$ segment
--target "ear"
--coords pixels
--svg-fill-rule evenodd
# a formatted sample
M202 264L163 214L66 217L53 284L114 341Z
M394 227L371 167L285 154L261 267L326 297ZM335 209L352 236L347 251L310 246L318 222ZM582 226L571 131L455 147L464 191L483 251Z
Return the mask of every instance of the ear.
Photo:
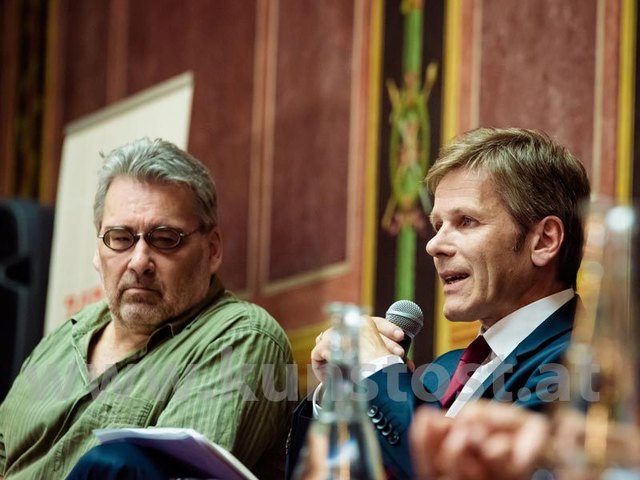
M216 273L219 269L222 262L223 254L223 247L222 236L219 227L215 226L208 234L209 248L209 254L210 274L212 275Z
M93 265L96 271L101 274L101 265L98 251L98 247L96 247L93 257Z
M558 255L564 239L564 225L560 218L556 216L547 216L538 222L533 228L533 233L531 245L531 254L532 262L537 266L545 266L551 263Z

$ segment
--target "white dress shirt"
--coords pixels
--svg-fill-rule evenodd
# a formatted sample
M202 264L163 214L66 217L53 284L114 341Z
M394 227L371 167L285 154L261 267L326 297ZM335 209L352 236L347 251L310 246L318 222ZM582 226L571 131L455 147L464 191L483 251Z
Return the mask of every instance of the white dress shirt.
M515 311L501 319L484 332L480 332L484 337L492 351L485 362L477 368L464 386L456 399L447 411L446 416L455 417L465 404L474 397L474 393L481 387L483 383L514 350L526 338L551 315L575 296L573 289L567 289L555 294L542 298Z

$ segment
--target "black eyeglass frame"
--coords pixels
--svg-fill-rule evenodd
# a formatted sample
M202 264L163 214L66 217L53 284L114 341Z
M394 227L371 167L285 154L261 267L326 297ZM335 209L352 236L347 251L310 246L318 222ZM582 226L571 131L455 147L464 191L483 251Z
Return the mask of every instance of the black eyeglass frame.
M147 232L141 233L134 233L130 228L122 226L108 228L104 233L97 236L97 238L101 239L106 246L113 251L120 252L126 251L133 247L139 240L141 237L144 238L146 243L153 248L165 251L177 249L182 243L183 239L202 230L202 225L199 226L194 230L188 233L184 233L178 229L164 225L160 225L153 228ZM114 247L109 244L109 237L111 232L120 232L129 234L131 238L131 243L128 247L119 249ZM175 244L168 246L160 246L155 244L152 238L153 233L158 232L170 232L176 234L176 240Z

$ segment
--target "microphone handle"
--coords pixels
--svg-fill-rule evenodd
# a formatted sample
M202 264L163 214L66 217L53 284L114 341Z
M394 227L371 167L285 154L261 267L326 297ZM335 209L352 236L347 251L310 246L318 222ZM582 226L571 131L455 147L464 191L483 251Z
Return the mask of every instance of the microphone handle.
M411 344L412 343L412 339L405 331L405 336L403 340L397 343L405 350L405 357L408 352Z

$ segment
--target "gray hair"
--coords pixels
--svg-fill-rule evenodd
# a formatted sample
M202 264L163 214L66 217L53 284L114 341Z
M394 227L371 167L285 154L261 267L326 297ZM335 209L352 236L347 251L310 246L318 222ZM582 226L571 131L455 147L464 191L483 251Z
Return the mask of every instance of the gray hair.
M207 168L198 160L172 143L158 138L154 140L145 137L117 148L106 155L100 154L104 159L104 163L98 173L98 184L94 202L94 224L98 230L102 222L106 194L112 182L116 177L125 176L143 182L158 184L182 184L188 186L194 194L202 227L206 232L217 224L217 197L214 183Z

